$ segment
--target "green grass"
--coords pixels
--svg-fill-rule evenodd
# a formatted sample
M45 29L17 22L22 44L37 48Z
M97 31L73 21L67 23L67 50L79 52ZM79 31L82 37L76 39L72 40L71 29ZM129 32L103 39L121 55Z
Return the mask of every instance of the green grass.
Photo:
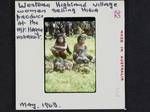
M96 87L95 86L96 81L95 80L95 64L93 64L90 73L87 74L73 71L74 70L67 71L67 70L62 73L54 71L50 73L46 73L45 76L45 91L48 92L95 92ZM50 49L54 44L55 42L55 40L45 40L45 55L48 59L49 60L53 60L54 58L54 57L51 52ZM95 56L95 40L93 37L92 39L88 39L87 38L86 43L88 47L88 54ZM77 39L74 37L69 37L71 38L67 38L66 40L69 46L71 51L73 51L73 47L76 42ZM68 56L68 59L72 59L72 56Z

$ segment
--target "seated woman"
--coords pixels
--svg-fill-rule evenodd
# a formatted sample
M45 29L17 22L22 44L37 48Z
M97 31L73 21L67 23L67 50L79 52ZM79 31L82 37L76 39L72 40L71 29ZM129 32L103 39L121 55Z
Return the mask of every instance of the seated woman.
M79 64L83 63L87 63L92 60L92 56L88 55L87 52L87 47L85 43L86 37L86 35L84 34L80 34L82 35L79 35L77 39L77 43L74 45L73 58L75 62Z
M67 52L70 56L72 54L70 50L68 45L65 40L65 35L63 34L58 34L56 38L56 41L54 45L51 50L54 56L56 57L60 57L64 59L66 59L67 56Z

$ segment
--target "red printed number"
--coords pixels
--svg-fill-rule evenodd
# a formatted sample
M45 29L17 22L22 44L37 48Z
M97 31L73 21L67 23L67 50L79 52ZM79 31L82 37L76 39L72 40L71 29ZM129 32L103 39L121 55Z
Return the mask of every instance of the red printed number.
M119 10L115 10L114 13L114 18L120 18L121 16L121 11Z

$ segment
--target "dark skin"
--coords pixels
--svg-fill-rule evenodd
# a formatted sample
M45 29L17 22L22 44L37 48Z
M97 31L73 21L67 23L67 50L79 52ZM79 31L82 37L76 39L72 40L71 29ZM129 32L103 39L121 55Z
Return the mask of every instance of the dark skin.
M86 52L87 46L85 44L85 38L82 38L78 37L77 41L78 41L74 46L73 59L76 60L76 59L79 54L80 47L81 48L85 49L85 53Z
M86 53L87 51L87 46L85 44L85 40L87 40L83 37L78 37L77 42L74 46L73 58L76 62L76 58L80 55L80 49L83 49L84 53L85 56L90 60L92 60L92 56L91 56Z
M68 46L65 41L65 38L62 36L61 36L57 38L55 44L52 49L52 52L54 56L64 58L62 59L66 59L67 55L65 51L67 51L68 54L71 55L71 51L70 51Z

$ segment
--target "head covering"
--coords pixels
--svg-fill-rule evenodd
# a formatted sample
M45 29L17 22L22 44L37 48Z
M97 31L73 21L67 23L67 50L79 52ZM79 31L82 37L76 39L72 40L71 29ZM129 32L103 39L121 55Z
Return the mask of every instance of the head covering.
M79 43L79 40L86 40L87 35L86 34L82 34L78 36L77 40Z

